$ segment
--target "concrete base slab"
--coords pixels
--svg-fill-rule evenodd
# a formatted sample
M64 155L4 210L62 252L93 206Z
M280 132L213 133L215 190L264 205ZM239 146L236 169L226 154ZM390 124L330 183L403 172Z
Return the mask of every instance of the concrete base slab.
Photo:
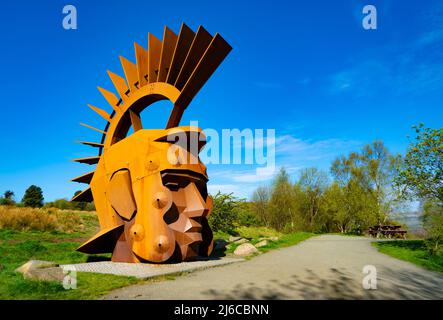
M158 276L184 272L190 272L217 266L225 265L243 261L245 259L222 257L224 258L212 259L203 259L195 261L170 264L158 264L136 263L123 263L107 261L94 262L65 265L61 265L61 267L66 266L70 270L74 270L78 272L87 272L109 274L124 276L130 276L142 279L146 279Z

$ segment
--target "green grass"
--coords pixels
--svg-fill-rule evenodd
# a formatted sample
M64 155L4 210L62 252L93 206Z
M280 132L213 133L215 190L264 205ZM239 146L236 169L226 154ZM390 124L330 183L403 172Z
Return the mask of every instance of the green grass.
M65 290L60 282L40 281L24 279L22 274L16 273L15 269L32 259L52 261L59 264L71 264L106 258L110 258L110 254L106 255L86 255L75 251L78 246L92 236L98 229L98 222L96 216L90 213L68 212L62 211L58 213L58 223L64 226L61 230L43 231L30 230L22 231L7 229L0 229L0 299L95 299L114 289L141 282L142 281L135 278L110 275L77 272L77 289ZM283 234L269 228L261 227L239 227L237 231L238 236L250 239L251 244L256 244L263 237L278 237L278 241L269 241L268 245L257 249L264 252L277 248L294 245L314 235L302 232L287 234ZM163 281L175 279L179 274L151 278L149 281ZM226 233L215 233L214 238L228 239L230 235ZM225 253L233 253L237 245L231 244Z
M261 247L257 248L261 252L266 252L273 249L281 248L290 246L295 245L313 236L315 236L315 234L307 232L295 232L293 233L284 234L276 241L268 241L268 245ZM250 243L255 244L259 241L254 240Z
M67 234L56 232L42 232L36 231L29 232L0 229L0 299L95 299L111 290L139 282L136 278L90 273L77 273L77 289L65 290L60 282L37 281L24 279L22 275L13 271L29 260L34 259L51 261L62 264L87 262L88 256L75 250L87 236L79 233Z
M433 256L429 254L427 250L423 240L396 240L392 241L388 241L374 242L372 243L379 251L383 253L402 260L407 261L430 270L441 272L443 272L443 253Z
M260 252L266 252L270 250L294 245L311 237L315 235L315 234L307 232L297 232L285 234L277 231L273 229L265 227L243 227L236 228L236 234L241 237L249 239L250 243L254 245L260 241L260 238L272 237L276 237L279 239L275 241L268 240L268 244L265 246L257 248ZM214 239L221 239L228 240L230 235L226 233L218 232L214 232ZM224 254L232 254L239 245L234 243L228 245Z
M236 230L241 237L254 239L262 237L281 237L283 234L273 229L265 227L249 227L241 226L243 227L238 227Z

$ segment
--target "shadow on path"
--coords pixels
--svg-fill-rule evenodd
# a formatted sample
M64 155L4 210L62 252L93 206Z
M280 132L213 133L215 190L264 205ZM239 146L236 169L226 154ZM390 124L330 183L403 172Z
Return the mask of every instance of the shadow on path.
M295 274L290 277L290 281L281 281L277 278L270 280L265 289L257 286L252 282L245 284L238 284L232 290L221 291L223 290L212 289L202 292L210 299L248 299L252 300L259 299L371 299L443 299L443 289L442 282L436 282L432 276L412 271L385 269L379 270L378 279L378 287L374 290L366 290L362 288L362 280L365 275L362 272L362 277L359 279L352 278L350 273L342 270L338 270L330 267L327 277L320 277L316 273L309 269L305 269L306 275L300 276Z

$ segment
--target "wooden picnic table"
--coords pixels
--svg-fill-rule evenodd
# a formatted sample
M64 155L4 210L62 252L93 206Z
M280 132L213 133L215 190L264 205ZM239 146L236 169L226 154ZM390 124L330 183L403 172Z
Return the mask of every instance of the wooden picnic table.
M384 236L390 238L396 238L400 237L405 238L406 236L407 231L401 229L401 226L397 225L376 225L369 228L369 235L375 237L379 238L380 236Z

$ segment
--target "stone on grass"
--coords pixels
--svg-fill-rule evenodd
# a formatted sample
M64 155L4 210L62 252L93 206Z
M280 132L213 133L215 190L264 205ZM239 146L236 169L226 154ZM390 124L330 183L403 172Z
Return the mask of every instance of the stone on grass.
M41 268L33 269L29 270L22 274L25 279L39 280L48 281L59 281L59 282L63 281L63 280L66 275L61 267L50 267L46 268Z
M236 244L242 244L248 242L248 240L244 238L242 238L234 242Z
M26 263L15 270L17 272L22 273L25 279L43 280L50 281L62 281L65 275L62 268L58 267L58 264L49 261L35 260L31 260Z
M262 247L268 245L268 240L263 240L255 244L256 249L257 248Z
M244 256L248 256L253 254L258 253L258 251L256 247L249 243L243 243L235 249L234 253L235 255Z
M59 265L55 263L50 261L36 260L29 260L29 261L18 268L14 271L21 273L24 273L30 270L37 269L53 267L57 267Z
M228 240L230 242L235 242L241 239L242 239L242 237L234 236L230 236Z

